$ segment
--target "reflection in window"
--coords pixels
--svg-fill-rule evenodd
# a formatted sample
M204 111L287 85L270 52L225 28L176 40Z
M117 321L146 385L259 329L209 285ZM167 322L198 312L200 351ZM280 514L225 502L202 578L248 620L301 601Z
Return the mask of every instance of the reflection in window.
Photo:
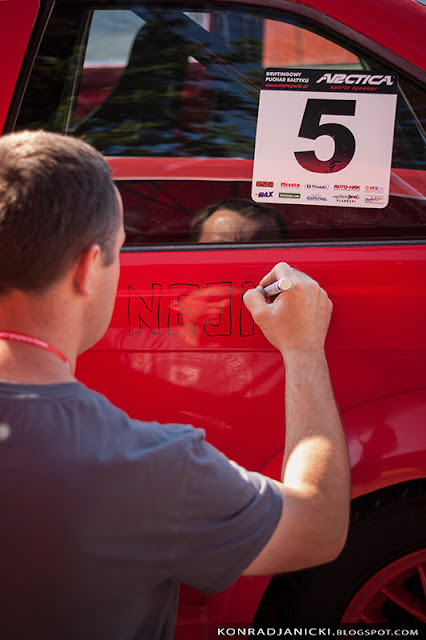
M290 24L239 13L197 13L146 9L140 8L133 11L94 11L72 133L84 135L86 139L108 155L161 155L218 157L225 156L252 157L257 114L258 90L265 66L301 66L314 65L361 68L358 57L317 35Z
M194 12L133 5L131 10L96 9L90 12L77 2L74 11L65 5L58 7L41 48L29 91L35 90L37 73L43 76L60 61L63 87L57 86L55 100L49 87L52 107L56 101L57 112L50 111L49 123L55 128L81 136L107 155L253 158L259 90L264 68L271 64L282 66L310 66L315 65L360 67L360 62L352 53L318 35L292 24L265 18L257 11L235 9Z
M125 66L107 64L97 69L98 76L106 78L109 69L111 87L105 97L97 93L98 104L83 117L82 103L93 94L89 82L96 82L93 66L85 63L77 104L78 108L71 131L78 135L84 135L85 139L109 155L198 156L229 156L252 157L257 110L258 88L262 75L261 50L262 19L252 16L204 14L141 8L133 11L140 20L140 28L134 34L133 22L127 33L130 44ZM95 57L96 41L104 49L106 37L99 30L98 14L104 14L104 28L113 12L94 11L96 30L89 39L91 58ZM120 32L119 48L124 49ZM107 60L112 60L110 51Z
M45 128L80 136L110 157L131 156L138 158L136 179L117 182L124 199L128 245L181 244L195 241L191 222L197 211L221 200L249 200L259 93L263 70L268 67L315 67L327 69L384 69L383 63L354 55L349 45L340 47L338 38L323 34L320 26L269 9L203 4L204 11L190 11L188 6L123 1L117 10L111 3L71 1L56 3L31 74L16 128ZM375 212L358 208L278 205L274 207L287 225L286 241L416 238L425 236L426 104L424 91L400 77L389 206ZM191 167L180 175L169 167ZM231 242L262 241L241 236ZM280 242L283 238L269 236L264 242Z

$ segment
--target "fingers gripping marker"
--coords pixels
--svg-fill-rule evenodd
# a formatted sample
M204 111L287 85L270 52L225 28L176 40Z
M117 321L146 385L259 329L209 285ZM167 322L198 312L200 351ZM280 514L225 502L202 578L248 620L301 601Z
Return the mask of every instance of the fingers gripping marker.
M281 279L264 288L264 293L266 297L270 297L278 294L291 288L291 281L286 278L281 278Z

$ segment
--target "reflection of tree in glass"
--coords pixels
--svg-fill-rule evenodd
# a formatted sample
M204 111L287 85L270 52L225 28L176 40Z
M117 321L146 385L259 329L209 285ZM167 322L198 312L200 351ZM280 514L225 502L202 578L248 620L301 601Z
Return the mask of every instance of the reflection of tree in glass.
M89 119L76 127L75 132L106 154L162 156L252 156L257 111L258 89L246 75L247 70L253 78L254 73L251 63L235 64L236 55L231 51L232 64L205 51L202 45L197 46L174 35L168 25L154 23L143 26L135 40L128 65L109 97Z
M139 148L138 155L152 155L148 149L155 148L155 155L164 155L167 150L173 150L173 132L177 125L178 106L182 91L188 56L188 47L178 39L172 40L169 32L157 24L143 26L135 40L128 65L108 98L89 119L76 127L75 132L79 135L84 134L86 140L109 155L113 150L123 155L129 152L135 153Z
M31 78L18 126L34 128L39 127L70 131L86 140L107 155L238 157L252 157L253 153L259 89L262 73L261 64L261 42L253 36L253 18L228 17L226 24L216 20L213 34L208 32L181 13L163 11L140 29L134 41L128 63L107 98L96 108L82 119L75 121L75 104L78 97L80 76L79 51L83 45L77 41L86 17L83 11L73 13L58 4L57 12L50 24Z

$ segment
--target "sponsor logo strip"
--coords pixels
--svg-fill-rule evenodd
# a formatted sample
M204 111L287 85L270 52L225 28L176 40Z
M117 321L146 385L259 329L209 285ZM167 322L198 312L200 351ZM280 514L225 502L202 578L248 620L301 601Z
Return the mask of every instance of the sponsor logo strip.
M274 187L274 182L272 181L257 181L255 185L259 187L270 188Z
M279 192L279 197L281 198L294 199L298 199L302 196L301 195L300 193L293 193Z
M262 191L264 192L259 192L255 195L258 197L270 198L273 197L273 191Z

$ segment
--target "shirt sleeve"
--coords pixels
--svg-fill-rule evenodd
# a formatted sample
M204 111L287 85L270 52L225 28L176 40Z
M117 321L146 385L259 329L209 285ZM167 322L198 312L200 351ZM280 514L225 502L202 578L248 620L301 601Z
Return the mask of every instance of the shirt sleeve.
M275 483L261 474L250 472L231 461L204 440L204 430L193 430L187 458L184 479L182 484L183 498L180 524L175 553L176 579L209 594L223 590L232 584L257 556L269 540L279 521L282 509L282 497Z

